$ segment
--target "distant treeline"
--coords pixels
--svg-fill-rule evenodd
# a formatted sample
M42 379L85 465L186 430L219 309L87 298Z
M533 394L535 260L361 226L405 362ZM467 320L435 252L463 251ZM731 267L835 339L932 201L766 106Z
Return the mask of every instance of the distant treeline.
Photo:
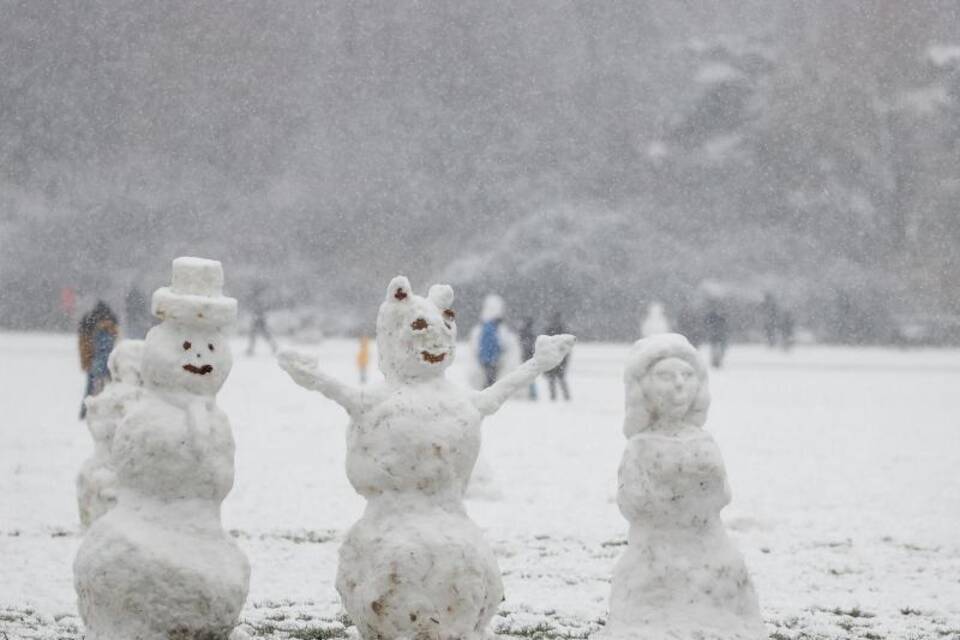
M391 275L405 272L419 289L441 278L457 286L468 319L483 292L499 290L518 314L541 315L563 308L585 336L635 338L646 303L657 298L676 311L720 295L745 327L754 323L749 308L770 290L821 340L889 342L916 319L960 315L960 10L954 0L718 0L714 2L461 0L419 3L292 0L277 2L97 1L70 4L21 0L4 3L0 42L0 327L68 328L59 303L64 286L79 291L79 307L101 297L118 302L134 283L147 291L162 283L175 255L195 254L224 260L229 287L240 296L263 283L272 284L276 305L371 313Z

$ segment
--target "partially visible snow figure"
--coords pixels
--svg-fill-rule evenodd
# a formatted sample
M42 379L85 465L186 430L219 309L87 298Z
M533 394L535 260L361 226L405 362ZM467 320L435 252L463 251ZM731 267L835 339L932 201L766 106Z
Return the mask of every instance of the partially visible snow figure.
M482 352L481 341L484 325L488 323L496 323L495 335L499 350L498 356L494 369L494 378L498 379L503 374L516 368L522 362L522 353L519 337L504 321L505 309L505 304L502 298L496 294L490 294L485 297L481 311L481 322L472 329L469 338L471 357L467 366L469 384L476 389L483 389L487 384L487 375L481 362Z
M665 313L664 307L662 303L655 301L650 303L643 323L641 329L641 334L645 338L655 335L669 333L671 329L670 323Z
M464 509L463 492L479 453L482 417L495 413L512 393L527 386L538 374L557 365L573 346L574 336L539 336L534 357L481 392L469 391L446 380L445 371L454 359L457 329L450 286L432 285L426 298L414 295L405 276L392 279L377 317L377 346L384 383L355 390L319 371L316 358L290 351L280 354L280 364L300 386L320 392L345 408L351 419L347 440L347 475L355 490L369 501L361 519L349 530L341 550L336 584L345 608L365 640L432 638L440 640L482 639L503 597L502 579L492 551Z
M135 404L142 392L142 381L140 366L143 348L143 340L122 340L111 352L107 363L112 379L98 396L88 396L85 401L87 407L86 421L94 441L94 452L82 465L76 481L79 514L82 528L86 529L116 503L115 482L115 473L110 460L112 444L117 426L131 406Z
M728 537L718 514L731 499L722 457L712 437L702 429L709 404L707 372L696 351L684 337L677 334L663 334L638 341L631 350L625 372L626 408L624 432L628 440L619 470L618 505L630 524L628 547L616 565L612 583L609 619L602 636L620 638L714 640L759 640L767 637L760 614L757 598L742 557Z
M194 258L179 258L173 261L172 286L158 289L153 295L152 313L163 321L148 332L144 345L141 370L144 386L141 399L129 410L115 432L112 461L117 472L117 505L92 525L79 548L74 564L74 582L88 640L226 639L236 625L248 590L249 565L245 556L221 526L220 505L234 484L234 443L227 416L216 406L215 396L230 372L232 359L225 329L236 320L236 300L222 296L223 271L219 262Z

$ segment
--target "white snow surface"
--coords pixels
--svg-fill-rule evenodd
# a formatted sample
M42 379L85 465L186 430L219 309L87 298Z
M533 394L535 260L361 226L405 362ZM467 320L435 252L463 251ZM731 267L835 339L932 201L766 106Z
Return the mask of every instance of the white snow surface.
M721 515L753 578L767 630L777 638L960 638L960 352L806 347L789 354L733 345L724 370L711 372L712 403L707 427L722 451L734 500ZM506 595L492 628L504 636L587 637L606 619L611 575L625 544L627 526L616 506L617 468L623 448L623 368L629 347L624 344L578 344L569 377L575 400L570 403L512 401L483 422L483 453L498 481L502 499L467 501L467 509L498 557ZM361 516L364 502L349 485L344 471L346 414L332 402L294 386L269 356L238 358L217 403L230 416L236 441L236 484L223 505L223 521L252 563L250 594L241 617L253 637L345 637L335 586L337 550L349 526ZM75 412L83 386L74 336L0 333L0 632L11 638L77 638L81 635L70 566L80 541L73 479L94 445ZM355 340L331 340L315 347L327 371L345 381L355 377ZM463 381L465 362L459 359L447 376Z

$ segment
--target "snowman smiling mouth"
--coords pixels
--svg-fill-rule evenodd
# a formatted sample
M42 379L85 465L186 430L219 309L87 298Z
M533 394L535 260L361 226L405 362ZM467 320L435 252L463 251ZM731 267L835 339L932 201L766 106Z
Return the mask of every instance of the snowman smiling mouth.
M200 367L197 367L191 364L188 364L181 367L185 370L192 373L200 375L204 375L213 371L213 367L211 365L207 364Z
M439 355L432 354L427 351L422 351L421 356L426 362L431 363L440 363L445 359L446 353L442 351Z

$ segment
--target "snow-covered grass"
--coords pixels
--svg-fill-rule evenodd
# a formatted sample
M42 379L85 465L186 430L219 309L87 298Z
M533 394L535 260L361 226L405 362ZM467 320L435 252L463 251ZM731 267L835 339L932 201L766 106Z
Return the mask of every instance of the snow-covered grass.
M724 454L735 499L723 515L752 573L772 638L960 638L960 353L953 351L898 351L807 347L788 355L755 347L734 347L727 368L712 376L713 405L708 424ZM625 543L626 524L615 507L616 471L623 445L621 372L627 345L580 344L571 364L572 404L514 401L485 422L483 457L492 474L492 484L467 506L493 545L504 574L506 597L494 630L507 637L584 638L603 623L612 568ZM254 573L244 619L255 637L334 638L349 635L333 585L339 540L364 507L343 475L346 417L337 406L292 384L266 353L247 359L237 342L236 365L219 399L232 421L238 446L236 487L224 505L224 522L250 557ZM76 419L82 382L72 337L0 333L0 625L0 638L76 638L83 632L74 604L71 564L79 540L74 485L75 472L93 447L85 426ZM316 347L327 370L348 380L356 378L353 341L330 340ZM449 375L462 377L464 353Z

